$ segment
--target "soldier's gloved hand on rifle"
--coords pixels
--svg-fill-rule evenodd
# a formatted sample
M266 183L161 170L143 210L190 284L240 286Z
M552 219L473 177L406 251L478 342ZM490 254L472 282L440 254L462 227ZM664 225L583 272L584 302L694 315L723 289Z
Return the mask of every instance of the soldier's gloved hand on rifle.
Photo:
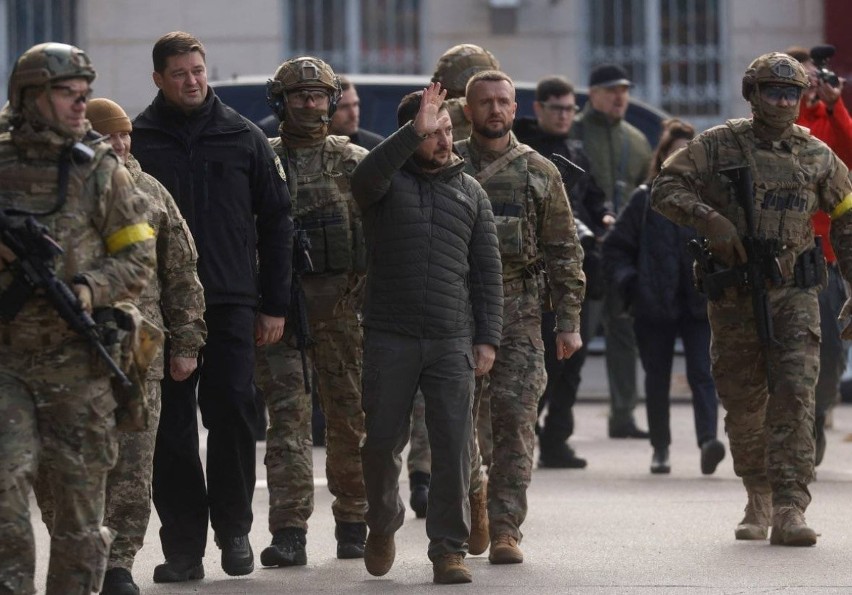
M852 340L852 298L848 298L845 302L838 316L838 320L841 330L841 338L844 340Z
M72 284L72 290L77 297L84 311L91 315L93 309L93 294L91 289L88 285L82 284Z
M698 223L696 227L699 234L707 238L709 243L708 247L714 258L726 266L731 267L738 264L744 264L747 260L746 251L740 239L735 225L725 217L716 211L710 211L704 220Z
M8 264L15 260L16 258L12 250L2 243L0 243L0 271L4 270Z

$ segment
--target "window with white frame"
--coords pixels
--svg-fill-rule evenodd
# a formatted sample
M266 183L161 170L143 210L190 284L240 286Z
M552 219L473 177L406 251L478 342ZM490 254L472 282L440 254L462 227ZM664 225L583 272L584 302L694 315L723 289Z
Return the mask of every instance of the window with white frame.
M722 57L721 28L724 0L589 0L587 5L590 22L590 48L587 71L603 62L616 63L624 67L635 84L634 95L673 114L692 118L697 121L707 120L721 113L723 92L720 85Z
M337 70L350 73L417 73L420 68L421 33L419 23L421 0L284 0L284 35L286 56L313 55L323 58Z

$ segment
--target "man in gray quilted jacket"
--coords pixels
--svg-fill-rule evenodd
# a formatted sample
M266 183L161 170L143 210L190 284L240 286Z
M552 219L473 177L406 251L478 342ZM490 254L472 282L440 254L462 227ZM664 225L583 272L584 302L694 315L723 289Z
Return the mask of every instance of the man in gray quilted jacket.
M408 440L410 413L417 388L425 395L427 425L433 461L426 527L430 540L428 552L437 584L471 582L471 574L463 562L470 528L469 489L474 375L485 375L492 366L501 337L503 300L501 262L492 211L486 194L474 179L463 173L463 161L452 152L452 127L440 83L432 83L424 91L404 96L397 113L400 129L374 149L356 168L351 179L352 192L362 211L369 258L364 309L363 406L366 417L366 440L361 449L368 503L365 566L376 577L389 572L395 556L394 534L403 524L405 509L398 493L402 451Z

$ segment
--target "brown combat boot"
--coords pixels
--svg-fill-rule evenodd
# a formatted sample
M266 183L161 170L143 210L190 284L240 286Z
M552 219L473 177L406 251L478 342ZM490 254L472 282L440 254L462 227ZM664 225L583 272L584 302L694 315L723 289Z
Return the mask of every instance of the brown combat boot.
M478 555L484 553L488 547L489 543L489 523L487 509L487 477L482 480L482 487L480 491L469 495L471 515L471 528L468 543L468 550L471 555Z
M510 535L506 534L502 534L495 537L491 542L489 557L489 561L493 564L514 564L523 562L523 552L519 549L517 539Z
M773 525L770 542L773 545L798 546L814 546L817 540L817 535L815 531L807 526L803 513L800 508L794 505L777 507L773 515Z
M395 544L393 535L380 535L376 534L371 531L367 537L364 554L364 560L365 566L369 573L374 576L384 576L391 568L395 558Z
M468 583L472 582L472 576L470 571L464 563L464 554L460 552L450 552L442 555L433 562L433 582L437 584L455 584Z
M748 500L745 510L745 516L735 530L735 536L737 540L765 540L768 534L768 530L772 513L772 495L771 491L761 491L750 489L748 491Z

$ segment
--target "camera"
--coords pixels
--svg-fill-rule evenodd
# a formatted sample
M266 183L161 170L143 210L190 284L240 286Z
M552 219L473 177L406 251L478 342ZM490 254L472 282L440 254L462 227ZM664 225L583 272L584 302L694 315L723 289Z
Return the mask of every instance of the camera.
M817 69L817 78L822 81L835 88L839 87L840 83L839 79L836 73L828 69L828 61L836 52L834 45L821 45L813 47L810 51L810 56Z

